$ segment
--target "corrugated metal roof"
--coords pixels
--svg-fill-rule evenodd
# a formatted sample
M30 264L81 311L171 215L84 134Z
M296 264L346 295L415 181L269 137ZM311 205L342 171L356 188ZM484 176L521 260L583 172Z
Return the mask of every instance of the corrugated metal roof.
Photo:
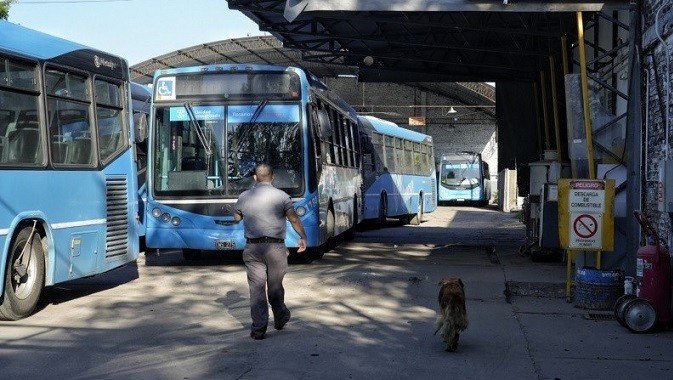
M210 42L174 51L131 66L131 76L133 81L144 84L151 83L154 72L159 69L220 63L263 64L270 64L303 66L319 77L359 76L359 68L332 63L313 61L306 61L302 59L302 52L296 49L286 48L275 36L256 36ZM468 82L463 83L445 82L409 82L408 85L446 97L453 99L459 99L462 104L495 104L495 88L489 84ZM492 118L495 113L495 108L484 108L479 111Z

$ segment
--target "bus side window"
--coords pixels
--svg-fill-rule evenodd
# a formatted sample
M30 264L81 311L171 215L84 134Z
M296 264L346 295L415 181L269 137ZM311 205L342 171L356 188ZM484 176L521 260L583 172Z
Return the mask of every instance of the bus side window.
M5 143L6 137L4 136L0 136L0 163L3 163L7 161L6 155L7 149L5 149Z
M40 141L39 126L37 116L37 111L31 110L20 112L16 125L16 129L8 133L6 145L8 150L7 155L8 161L16 163L37 163L42 157L37 155L40 150Z
M3 163L7 161L6 154L7 154L6 141L6 136L7 132L14 123L13 122L15 115L15 111L9 110L0 110L0 163Z

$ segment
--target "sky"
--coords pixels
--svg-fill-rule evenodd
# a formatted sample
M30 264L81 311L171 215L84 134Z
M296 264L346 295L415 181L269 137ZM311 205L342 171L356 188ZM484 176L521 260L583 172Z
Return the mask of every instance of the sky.
M129 64L133 65L158 56L195 45L227 39L263 35L258 26L239 11L229 9L227 1L223 0L16 0L10 7L8 21L126 58Z

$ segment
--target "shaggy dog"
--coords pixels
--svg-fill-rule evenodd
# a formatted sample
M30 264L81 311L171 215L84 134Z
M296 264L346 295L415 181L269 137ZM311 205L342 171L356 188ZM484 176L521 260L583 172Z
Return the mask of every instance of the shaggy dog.
M466 312L464 286L460 278L450 277L445 277L438 283L441 286L438 298L441 314L437 319L437 329L434 334L439 332L447 346L446 351L452 352L456 350L458 346L459 336L460 332L465 330L468 326L468 320Z

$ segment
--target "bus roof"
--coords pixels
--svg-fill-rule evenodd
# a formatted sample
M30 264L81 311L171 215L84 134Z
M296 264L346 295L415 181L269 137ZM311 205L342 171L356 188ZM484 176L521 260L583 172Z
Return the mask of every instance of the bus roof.
M432 140L431 136L401 127L392 122L368 115L359 115L358 118L363 121L364 125L369 127L382 134L387 135L394 136L417 142L431 142Z
M88 49L92 49L87 46L57 37L2 20L0 20L0 48L4 50L11 51L40 59L49 59L75 50Z
M0 50L22 56L42 61L46 60L90 71L96 73L126 80L129 78L128 63L121 57L77 43L27 28L4 20L0 20Z

